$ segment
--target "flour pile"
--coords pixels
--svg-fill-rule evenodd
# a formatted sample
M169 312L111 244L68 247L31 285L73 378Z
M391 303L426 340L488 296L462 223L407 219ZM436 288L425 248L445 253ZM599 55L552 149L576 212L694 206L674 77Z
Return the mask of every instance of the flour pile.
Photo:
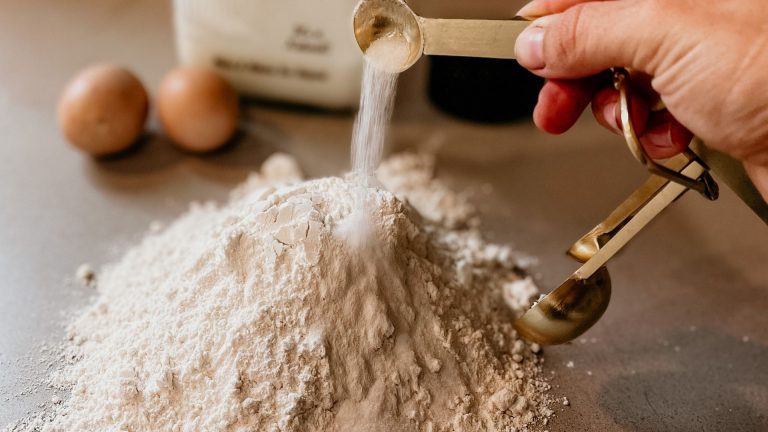
M473 208L433 177L433 160L426 155L400 155L383 162L378 178L390 191L368 189L376 247L369 250L354 250L338 231L353 209L356 184L337 177L302 182L294 160L286 156L274 156L220 207L212 204L197 205L165 229L149 235L119 261L97 274L98 298L68 329L74 360L56 377L72 391L51 417L28 427L44 431L230 431L525 431L545 423L552 413L537 348L518 339L510 324L537 291L514 272L514 256L508 248L485 243L472 225Z

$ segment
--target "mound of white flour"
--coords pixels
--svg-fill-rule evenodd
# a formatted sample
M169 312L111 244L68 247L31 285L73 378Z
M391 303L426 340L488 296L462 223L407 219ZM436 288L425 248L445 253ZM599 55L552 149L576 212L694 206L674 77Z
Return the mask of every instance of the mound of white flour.
M148 235L141 243L98 274L98 300L68 328L75 360L56 377L72 391L51 418L34 426L42 431L227 431L525 431L549 418L547 383L542 380L537 348L518 339L510 324L536 292L530 283L523 283L513 270L515 260L508 248L485 243L471 222L473 208L433 178L433 162L428 156L400 155L381 165L379 179L391 192L371 188L367 195L376 247L359 251L350 245L341 229L353 208L355 185L336 177L303 182L292 158L277 155L233 193L228 205L199 204L165 229Z

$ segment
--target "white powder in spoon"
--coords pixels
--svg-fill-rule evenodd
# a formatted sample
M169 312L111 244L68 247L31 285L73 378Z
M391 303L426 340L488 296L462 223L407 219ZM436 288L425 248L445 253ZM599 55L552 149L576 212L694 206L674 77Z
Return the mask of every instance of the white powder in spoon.
M235 191L227 205L199 204L166 228L152 233L115 263L100 270L96 302L69 326L71 362L54 379L72 391L51 413L12 430L70 431L211 431L234 432L259 431L521 431L544 423L551 412L537 347L520 340L510 324L529 300L530 292L512 289L518 282L509 248L485 243L470 221L474 215L471 206L432 177L433 161L427 156L404 155L385 161L380 170L380 181L393 191L367 190L376 252L356 251L337 232L353 209L355 184L336 177L302 182L292 160L284 156L268 160L260 172Z
M396 34L374 40L366 50L365 55L366 60L380 70L390 73L398 73L403 71L408 65L410 54L410 48L407 40L402 34Z

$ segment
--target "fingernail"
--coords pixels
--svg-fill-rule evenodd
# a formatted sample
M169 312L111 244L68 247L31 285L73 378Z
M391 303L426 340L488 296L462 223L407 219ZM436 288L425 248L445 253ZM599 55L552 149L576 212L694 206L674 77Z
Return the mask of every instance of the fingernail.
M641 141L646 151L651 158L656 160L668 158L680 152L675 147L672 136L672 128L669 122L648 128L641 137Z
M615 132L620 133L622 132L620 127L619 127L617 118L618 112L618 103L611 103L604 106L603 110L603 114L602 118L607 122L607 126Z
M543 16L547 14L547 11L539 1L535 0L528 3L519 10L516 14L518 16L532 18Z
M672 130L670 123L665 123L647 129L643 134L646 140L656 147L665 148L673 147Z
M517 39L515 49L518 62L527 69L534 70L544 69L545 65L543 49L543 42L545 29L534 24L528 27Z

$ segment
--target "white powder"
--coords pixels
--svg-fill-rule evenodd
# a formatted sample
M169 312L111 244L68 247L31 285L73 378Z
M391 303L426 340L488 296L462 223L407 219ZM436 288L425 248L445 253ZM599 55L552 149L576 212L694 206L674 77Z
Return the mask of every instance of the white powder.
M356 117L353 129L351 152L353 175L359 186L355 194L355 207L352 216L348 218L341 230L348 240L359 250L371 247L372 225L370 218L372 210L366 206L367 188L375 184L374 173L381 161L388 128L394 105L398 74L374 66L370 62L366 62L361 85L360 108Z
M503 290L505 300L509 306L515 309L524 309L531 303L525 299L535 298L539 293L539 291L530 277L526 277L526 278L510 282L504 285Z
M87 263L83 263L76 269L75 276L80 283L86 286L89 286L94 283L95 279L95 273L91 265Z
M103 431L243 432L248 431L511 431L543 424L552 413L537 347L519 340L510 323L523 309L509 306L510 291L504 288L517 280L509 248L485 243L469 221L473 214L471 207L432 176L433 160L427 156L401 155L382 164L380 180L394 191L368 189L367 200L377 246L375 255L354 251L337 231L353 209L355 184L336 177L301 182L293 160L285 156L273 157L222 205L200 204L159 232L150 232L142 242L99 273L98 298L69 328L71 362L55 378L72 392L54 408L53 415L41 415L28 430L80 432ZM530 298L519 298L511 304L525 304Z
M369 184L375 170L381 161L387 130L393 109L395 97L398 74L380 69L367 62L364 68L361 90L360 108L353 127L352 146L352 163L353 171L362 183Z
M410 55L409 45L407 39L401 34L396 34L374 40L366 50L365 55L366 60L378 69L391 73L397 73L401 72L409 65L408 62Z

